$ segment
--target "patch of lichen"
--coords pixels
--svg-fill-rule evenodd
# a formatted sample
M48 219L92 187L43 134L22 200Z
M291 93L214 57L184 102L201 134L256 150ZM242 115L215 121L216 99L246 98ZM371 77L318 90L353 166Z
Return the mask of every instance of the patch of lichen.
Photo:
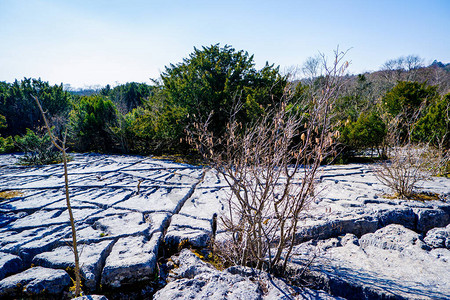
M181 163L200 166L206 165L206 162L198 155L187 155L176 154L172 155L168 155L152 156L152 159L159 160L166 160L171 161L177 163Z
M24 192L19 190L6 190L8 191L4 191L0 192L0 200L8 200L14 198L20 197L24 195Z
M232 265L228 263L219 255L210 250L206 249L201 250L199 249L191 249L192 252L203 261L204 261L210 264L215 268L218 270L222 271L231 266Z
M416 193L418 194L413 194L410 198L411 200L426 201L440 200L440 198L439 194L435 193Z
M75 297L76 295L75 296L76 286L76 281L71 277L72 284L69 288L69 294L71 297ZM84 296L84 294L82 290L81 289L79 297L80 296ZM70 272L69 271L68 269L71 267L67 267L66 270L66 271ZM80 288L82 288L82 284L80 282Z
M397 193L392 195L383 195L384 198L389 199L398 199L413 200L425 202L426 201L441 200L440 195L436 193L428 192L424 192L422 193L411 193L413 194L406 196L408 197L403 197Z

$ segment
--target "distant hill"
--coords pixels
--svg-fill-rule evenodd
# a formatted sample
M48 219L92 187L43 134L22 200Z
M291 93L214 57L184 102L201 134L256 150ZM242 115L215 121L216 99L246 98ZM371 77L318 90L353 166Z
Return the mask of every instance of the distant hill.
M440 68L444 69L448 72L450 72L450 63L445 64L439 61L435 60L430 65L429 67Z

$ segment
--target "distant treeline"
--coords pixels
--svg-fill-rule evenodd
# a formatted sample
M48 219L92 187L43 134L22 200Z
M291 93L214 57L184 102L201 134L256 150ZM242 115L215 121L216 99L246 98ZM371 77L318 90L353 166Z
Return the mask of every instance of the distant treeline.
M197 121L211 118L209 130L216 135L222 134L237 105L242 107L234 116L244 127L264 115L267 109L283 100L288 101L299 110L308 105L310 92L324 79L314 67L315 58L310 58L303 67L306 77L300 80L293 80L287 75L281 74L279 68L269 64L258 70L253 61L253 56L244 51L237 51L229 46L214 45L197 49L181 62L167 66L160 79L151 85L133 82L113 87L108 86L88 95L83 95L83 91L67 92L62 85L51 85L40 79L25 78L12 83L0 82L0 152L24 150L21 143L25 134L45 135L42 119L32 95L38 97L47 113L56 134L61 137L67 128L69 150L82 151L146 154L169 153L185 153L193 150L185 139L185 130ZM441 147L449 147L450 66L435 61L431 66L423 67L421 59L415 56L408 56L388 61L380 71L345 77L346 85L334 108L333 121L340 134L341 153L352 154L360 150L371 149L381 150L394 142L389 137L390 132L395 131L400 143L410 139L415 143L426 142Z

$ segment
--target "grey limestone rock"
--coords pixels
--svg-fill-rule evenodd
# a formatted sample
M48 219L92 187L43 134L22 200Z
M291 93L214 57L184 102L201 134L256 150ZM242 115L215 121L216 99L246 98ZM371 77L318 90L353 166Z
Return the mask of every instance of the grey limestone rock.
M408 207L396 206L392 206L394 207L383 208L378 211L378 216L380 228L392 224L400 224L409 229L414 229L416 225L415 226L416 219L416 215L412 209Z
M322 289L331 294L350 299L447 299L450 292L450 277L448 273L450 262L450 250L444 248L430 249L421 239L421 235L398 224L391 224L372 233L364 235L359 239L359 243L349 242L343 240L355 241L355 238L348 235L341 239L341 246L325 248L320 248L320 254L314 253L311 242L307 242L294 247L293 261L295 266L299 268L312 261L307 277L316 289Z
M357 237L353 234L352 234L349 233L342 237L340 242L342 246L344 246L348 244L353 244L359 246L359 241Z
M8 253L0 252L0 280L4 278L9 275L17 273L23 268L22 260L18 256L14 255Z
M105 241L86 245L80 244L79 243L78 248L80 255L80 268L81 274L84 280L84 284L88 291L94 291L99 283L103 265L105 263L106 257L113 245L113 241ZM45 267L52 268L66 269L68 267L74 267L74 256L71 248L67 246L63 246L55 249L50 252L45 252L35 256L33 260L33 264Z
M4 296L12 297L26 295L26 296L47 295L60 295L71 283L70 276L63 270L58 270L41 267L34 267L20 273L7 277L0 281L0 297L6 297Z
M149 241L145 236L133 236L121 238L114 245L110 254L106 260L105 266L103 269L101 283L105 286L116 288L129 284L136 283L141 281L150 280L155 271L158 249L161 238L161 233L156 231Z
M300 289L287 285L284 281L270 276L265 272L257 271L247 267L235 266L222 271L218 271L209 264L202 261L193 253L189 250L183 249L178 257L172 259L180 266L176 269L172 270L173 273L169 283L155 294L153 299L167 300L184 299L270 299L292 299L296 297L300 299L339 299L321 291L316 291L308 289Z
M434 228L428 231L424 239L425 243L431 247L434 248L445 248L450 249L450 225L447 225L447 227Z
M415 232L400 225L396 224L392 224L380 229L374 233L370 233L362 236L359 242L362 248L366 248L370 246L378 248L385 250L396 250L401 252L412 247L416 247L417 246L422 249L427 249L426 244L420 239L420 235Z
M417 230L424 233L435 227L444 227L450 223L450 217L448 213L441 209L418 209L417 212L418 221L417 222Z
M76 298L71 299L73 300L108 300L105 296L101 295L85 295L83 296L78 297Z

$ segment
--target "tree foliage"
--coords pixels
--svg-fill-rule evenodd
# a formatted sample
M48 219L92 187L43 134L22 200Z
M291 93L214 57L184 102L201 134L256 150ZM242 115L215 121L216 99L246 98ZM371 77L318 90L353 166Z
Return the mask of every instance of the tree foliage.
M62 161L61 153L54 147L48 134L48 133L41 134L37 134L30 129L28 129L25 135L15 137L15 141L18 147L24 152L24 156L20 157L20 163L28 165L43 165L47 164L58 163Z
M287 78L280 76L278 68L268 64L259 71L254 68L253 56L243 51L238 51L227 45L222 47L218 44L200 49L195 48L191 54L180 63L169 65L161 76L166 100L171 107L175 107L177 111L184 111L185 115L177 121L185 125L190 121L206 119L212 110L214 114L211 124L213 132L222 134L230 114L233 104L238 98L244 101L244 109L239 113L238 120L244 122L253 120L263 112L264 108L278 102L282 96ZM182 137L182 131L178 135Z
M69 116L70 138L73 147L81 151L85 151L89 150L94 151L110 151L114 149L114 144L112 139L110 127L115 125L117 121L117 111L115 106L111 100L106 99L102 96L98 95L82 97L80 101L74 107Z
M411 136L411 131L418 119L423 116L424 109L438 97L437 88L434 86L428 86L424 83L401 81L389 91L385 95L382 99L382 105L390 117L391 122L390 129L391 143L398 143L402 144L407 142Z
M428 86L424 83L401 81L384 96L382 102L388 113L394 116L396 116L403 112L408 119L413 116L415 112L419 109L422 104L426 105L429 103L438 95L436 87L432 86Z
M378 148L383 142L387 132L386 126L385 124L377 112L374 111L370 112L366 112L361 114L356 121L352 122L349 119L342 131L341 140L346 144L356 149Z
M101 94L108 97L116 106L121 113L125 114L142 105L145 100L151 95L153 94L153 86L148 85L144 83L131 82L111 88L109 84L99 92Z
M16 80L11 84L0 82L0 114L5 117L8 127L1 130L2 135L14 135L26 133L26 128L36 129L42 125L42 118L31 96L34 95L39 97L49 114L53 117L50 121L53 126L58 118L67 115L71 107L71 95L67 92L63 90L63 85L50 86L48 82L45 82L40 79L25 78L21 81Z
M448 149L450 146L450 94L447 94L433 101L424 114L417 122L414 128L413 135L413 139L416 141L428 143L429 142L437 146L441 146Z

